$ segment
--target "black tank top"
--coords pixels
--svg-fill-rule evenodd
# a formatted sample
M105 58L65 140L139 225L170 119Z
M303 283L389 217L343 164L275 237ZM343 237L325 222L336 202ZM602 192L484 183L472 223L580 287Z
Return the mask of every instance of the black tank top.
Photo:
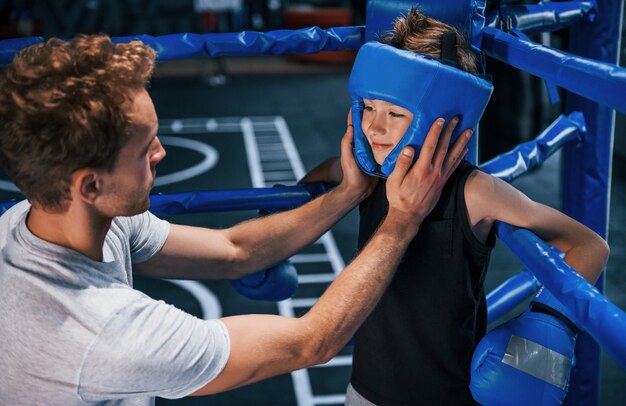
M495 242L495 235L491 233L486 244L481 243L472 232L466 210L464 187L469 174L477 168L464 160L444 187L439 202L421 225L418 234L409 246L389 287L372 313L356 334L351 383L358 393L377 405L475 405L469 389L471 356L475 347L486 331L487 317L483 282L490 254ZM387 212L386 181L380 181L375 191L360 207L360 225L358 246L362 248L375 231Z

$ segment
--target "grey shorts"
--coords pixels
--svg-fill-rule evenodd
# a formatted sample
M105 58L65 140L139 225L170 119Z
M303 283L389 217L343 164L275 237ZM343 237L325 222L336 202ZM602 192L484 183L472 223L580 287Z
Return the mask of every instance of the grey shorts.
M363 397L353 388L351 384L349 384L346 393L345 406L376 406L375 404L369 401Z

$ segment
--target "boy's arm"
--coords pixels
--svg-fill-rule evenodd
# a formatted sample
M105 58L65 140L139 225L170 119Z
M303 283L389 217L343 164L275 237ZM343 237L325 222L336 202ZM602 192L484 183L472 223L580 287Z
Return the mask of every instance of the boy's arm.
M564 253L566 262L592 284L596 282L606 265L609 251L607 243L591 229L553 208L531 200L521 192L502 180L479 171L474 171L468 179L465 189L466 204L471 225L473 227L480 223L492 224L496 220L531 230L549 244L555 247Z
M343 178L343 174L339 157L331 157L321 163L308 172L303 178L298 181L299 184L305 183L324 182L333 185L340 184Z

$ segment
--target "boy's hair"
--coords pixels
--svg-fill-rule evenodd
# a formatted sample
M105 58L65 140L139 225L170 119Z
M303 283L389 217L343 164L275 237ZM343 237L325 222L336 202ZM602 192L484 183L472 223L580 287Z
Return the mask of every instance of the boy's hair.
M53 38L44 43L31 46L20 51L0 77L0 161L8 174L29 200L52 211L65 211L71 198L69 191L72 173L81 168L113 169L119 149L129 140L129 120L127 115L129 92L145 87L152 74L156 54L152 48L138 41L122 44L113 44L107 35L98 34L89 36L81 35L68 42Z
M460 31L454 27L432 18L426 16L415 8L411 8L406 16L399 17L395 20L393 29L384 37L380 39L380 42L399 48L422 54L435 59L441 60L442 38L443 34L450 31L456 33L456 44L458 63L461 69L473 74L480 73L477 67L476 58L474 54L469 47L464 35Z

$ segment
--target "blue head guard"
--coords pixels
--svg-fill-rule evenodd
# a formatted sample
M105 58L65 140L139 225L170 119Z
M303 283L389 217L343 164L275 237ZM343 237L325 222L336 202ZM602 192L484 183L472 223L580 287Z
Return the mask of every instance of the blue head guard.
M475 128L487 104L493 89L491 83L479 77L420 54L376 42L368 42L361 47L356 58L349 81L349 91L352 101L352 117L354 129L354 151L356 160L363 171L369 174L386 177L393 171L399 153L405 146L410 145L418 152L430 128L436 119L442 117L447 120L459 115L460 119L451 138L452 143L466 128ZM389 102L407 109L413 113L413 120L402 139L391 151L381 166L376 163L361 125L364 98L381 100Z

